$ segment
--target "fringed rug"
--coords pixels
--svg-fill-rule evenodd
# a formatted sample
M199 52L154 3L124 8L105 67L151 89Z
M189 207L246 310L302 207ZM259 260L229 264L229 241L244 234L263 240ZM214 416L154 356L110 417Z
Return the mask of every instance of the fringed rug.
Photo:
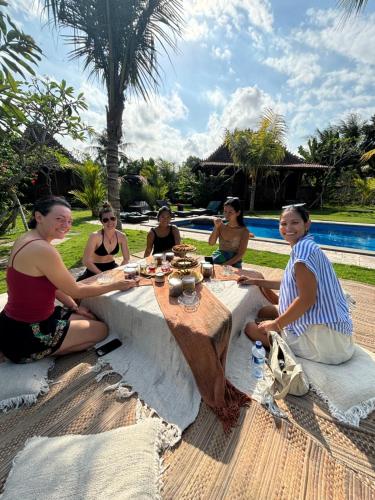
M217 418L206 405L202 404L195 422L186 429L180 442L174 450L166 452L164 462L166 469L163 478L162 499L273 499L297 500L328 498L335 500L355 499L372 500L375 496L375 412L363 420L357 428L340 423L330 415L328 406L312 391L303 398L290 396L278 403L289 419L276 418L254 401L247 409L242 411L239 424L229 435L225 434ZM127 399L115 399L112 392L103 392L109 384L114 385L122 378L117 375L108 375L98 384L95 379L96 375L91 369L96 362L96 355L91 351L58 359L49 377L60 383L50 386L50 391L30 407L0 414L0 489L11 468L13 458L24 446L27 439L34 436L60 436L68 434L94 434L136 423L139 411L139 404L135 395ZM375 353L375 337L373 333L375 310L368 305L373 303L375 287L345 281L345 287L357 301L354 319L356 342ZM281 271L258 267L270 279L276 279Z
M47 393L49 389L48 372L54 363L54 358L48 358L33 363L25 364L15 364L8 361L0 363L0 411L4 411L24 405L28 406L35 403L39 395Z

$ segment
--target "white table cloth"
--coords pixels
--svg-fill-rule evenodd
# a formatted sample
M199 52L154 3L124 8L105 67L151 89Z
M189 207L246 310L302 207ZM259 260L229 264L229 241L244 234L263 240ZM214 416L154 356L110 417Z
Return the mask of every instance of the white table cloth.
M109 326L110 336L117 336L123 341L123 346L104 357L115 371L122 375L123 381L130 385L138 394L139 398L156 411L159 416L183 430L194 421L198 413L201 397L191 371L164 318L157 302L152 286L142 286L123 292L112 292L98 297L85 299L84 304ZM220 282L222 290L214 292L232 313L232 326L231 337L228 353L228 362L233 363L230 355L232 342L236 342L247 318L254 317L259 309L268 303L261 293L258 287L239 287L235 281ZM251 346L249 341L249 355L244 359L249 360ZM186 321L189 322L189 313L186 313ZM242 369L249 369L248 365Z

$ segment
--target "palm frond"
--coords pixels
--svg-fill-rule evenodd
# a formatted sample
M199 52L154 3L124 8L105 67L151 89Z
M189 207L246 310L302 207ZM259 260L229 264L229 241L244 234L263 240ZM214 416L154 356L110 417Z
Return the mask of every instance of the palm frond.
M346 11L349 16L353 14L359 14L361 10L363 10L367 3L367 0L339 0L338 5Z
M374 157L375 157L375 149L373 149L368 151L361 156L360 161L363 163L367 162Z

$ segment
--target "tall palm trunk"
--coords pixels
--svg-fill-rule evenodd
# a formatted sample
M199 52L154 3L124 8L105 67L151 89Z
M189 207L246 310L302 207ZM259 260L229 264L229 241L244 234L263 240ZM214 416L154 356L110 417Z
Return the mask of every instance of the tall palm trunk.
M255 169L251 174L250 181L251 179L250 190L250 201L249 208L250 212L253 212L254 211L255 201L256 187L257 181L257 172Z
M120 94L116 99L110 100L107 111L107 132L108 140L106 164L107 164L108 192L108 199L114 210L117 216L117 225L118 229L121 229L120 213L120 193L118 177L119 159L118 152L122 134L122 118L124 107L124 97Z

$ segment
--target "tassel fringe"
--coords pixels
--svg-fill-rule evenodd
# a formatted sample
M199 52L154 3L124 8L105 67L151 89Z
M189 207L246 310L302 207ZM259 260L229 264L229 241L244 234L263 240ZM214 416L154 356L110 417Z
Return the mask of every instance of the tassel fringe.
M375 398L372 398L353 407L345 411L340 410L333 405L324 392L320 390L317 386L311 385L311 389L324 401L328 404L329 410L332 416L341 422L347 424L351 425L355 427L359 427L360 421L361 419L365 419L371 413L375 410Z

